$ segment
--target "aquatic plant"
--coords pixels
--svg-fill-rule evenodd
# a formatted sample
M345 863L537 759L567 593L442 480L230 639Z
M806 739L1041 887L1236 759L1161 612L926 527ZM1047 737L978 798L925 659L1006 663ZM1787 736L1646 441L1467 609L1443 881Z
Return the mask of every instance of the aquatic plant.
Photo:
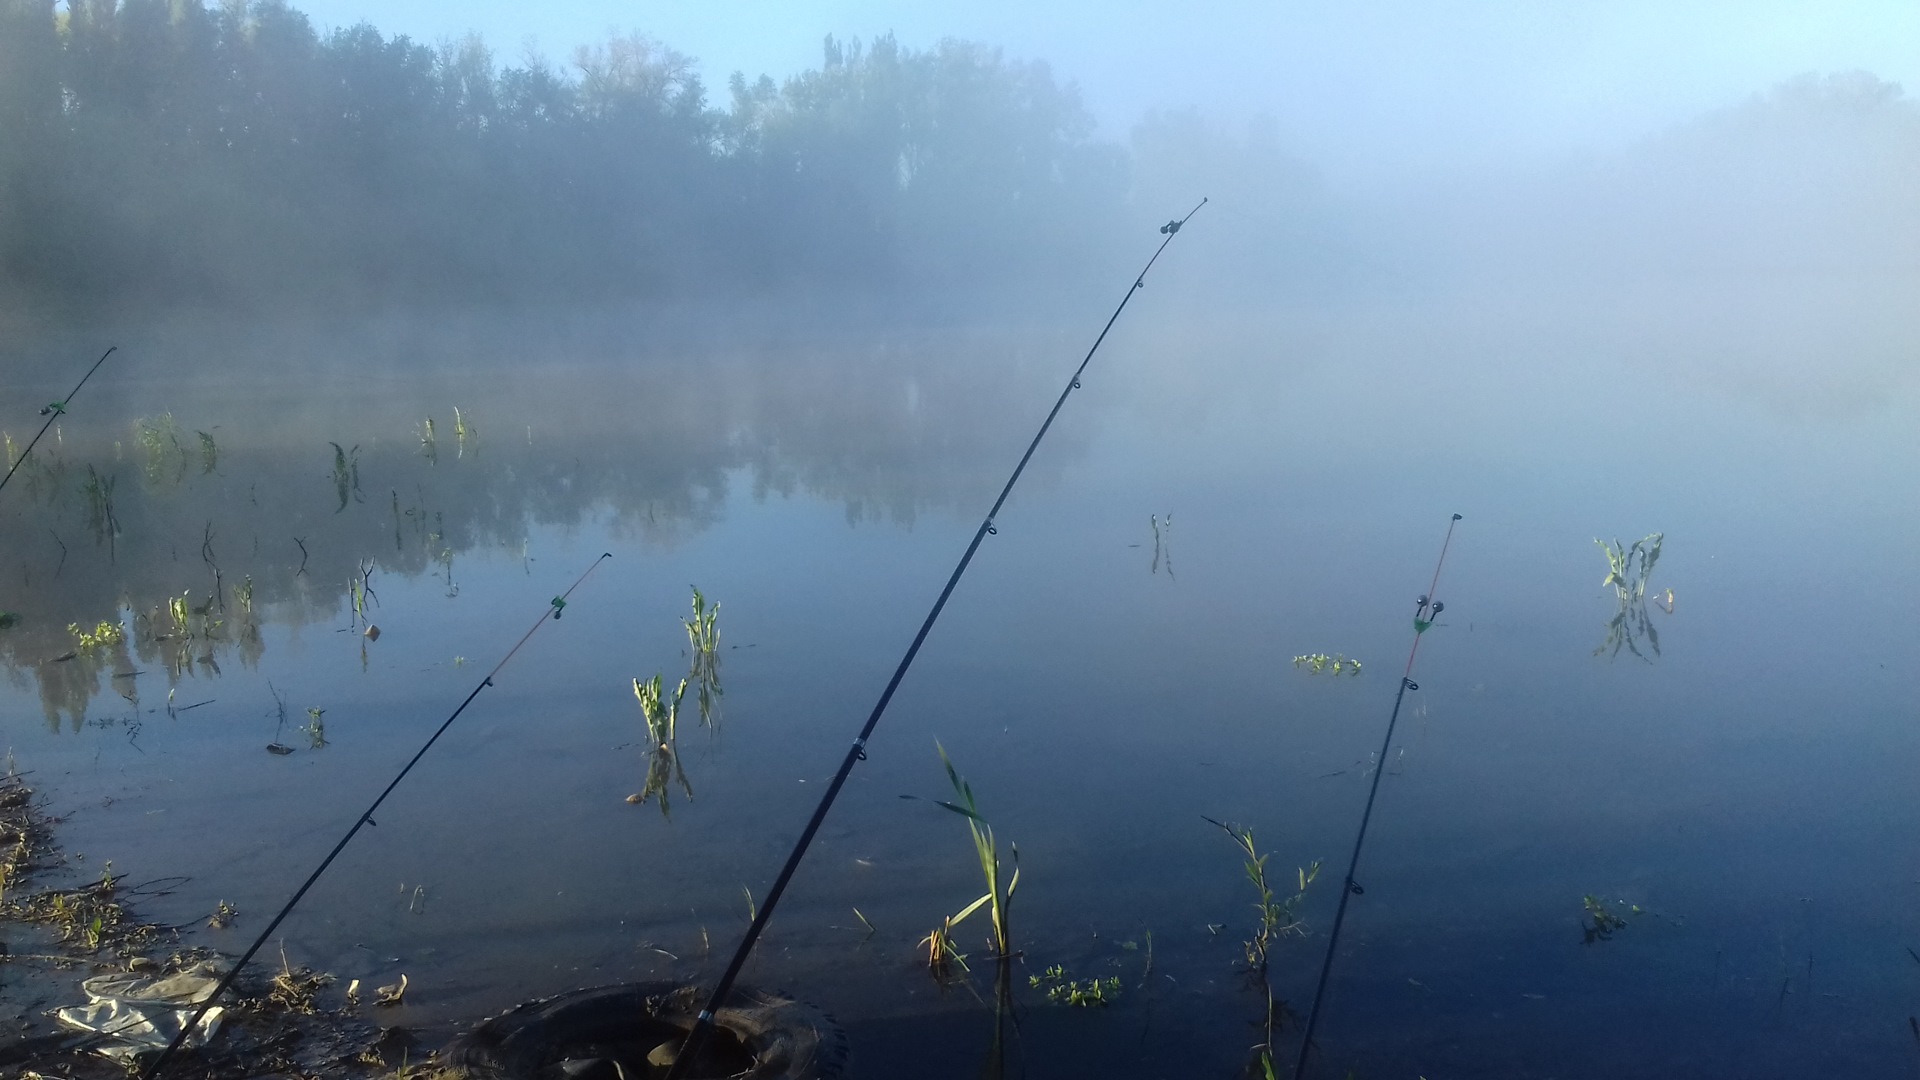
M1273 1037L1277 1017L1285 1005L1276 1001L1268 973L1270 949L1275 939L1291 935L1305 936L1305 926L1296 913L1309 885L1316 879L1321 863L1317 859L1306 868L1297 868L1297 892L1285 900L1277 899L1264 870L1271 853L1258 853L1251 829L1205 817L1208 822L1228 833L1244 857L1244 873L1256 890L1258 919L1252 936L1243 943L1250 973L1265 996L1263 1021L1266 1035L1264 1042L1255 1047L1258 1062L1265 1076L1274 1076L1272 1057Z
M359 445L355 444L349 451L336 442L329 442L334 451L334 463L332 476L339 502L336 513L343 512L349 500L358 501L362 498L358 472Z
M1608 562L1609 572L1602 585L1613 587L1618 604L1615 614L1609 621L1605 638L1593 654L1614 657L1624 648L1650 664L1652 659L1640 650L1639 642L1644 640L1653 654L1659 655L1658 635L1645 604L1648 579L1660 555L1664 533L1652 533L1628 546L1616 539L1610 544L1595 538ZM1662 605L1670 615L1673 609L1673 592L1667 588Z
M150 483L168 478L169 471L176 482L185 471L187 453L180 439L181 430L170 412L151 418L142 418L136 422L136 440L143 449L145 457L144 472Z
M692 586L692 619L682 619L689 641L690 650L697 668L703 658L711 660L717 652L720 638L717 628L717 616L720 605L716 602L709 608L706 604L704 596L697 586Z
M691 661L689 677L694 682L701 723L710 726L717 720L719 699L724 692L720 682L718 649L720 637L717 627L718 603L708 607L703 595L697 586L692 586L692 619L682 619L688 638Z
M1600 547L1609 564L1609 572L1602 586L1613 586L1622 603L1644 599L1648 579L1660 555L1664 534L1656 532L1636 541L1630 546L1623 546L1617 538L1610 545L1596 537L1594 542Z
M1047 999L1050 1003L1081 1007L1104 1007L1118 997L1121 984L1119 977L1095 978L1081 981L1073 980L1063 966L1058 964L1047 967L1042 974L1029 976L1029 985L1034 988L1043 988Z
M20 615L15 612L0 610L0 630L9 629L17 625L20 620Z
M627 797L627 803L644 804L657 795L662 817L670 821L670 782L677 780L688 800L695 796L677 755L670 744L657 744L648 756L647 769L641 791Z
M1583 943L1588 944L1610 940L1615 932L1625 928L1628 924L1628 916L1639 916L1644 910L1638 905L1616 900L1611 902L1590 893L1582 898L1583 916L1582 925Z
M456 458L463 458L469 444L477 439L477 432L458 406L454 407L456 443Z
M437 464L437 442L433 418L429 417L425 418L419 433L421 448L420 453L427 458L431 464Z
M985 905L989 908L993 932L988 943L1003 964L1012 957L1009 920L1011 901L1020 877L1017 845L1010 845L1014 871L1002 889L1002 867L993 830L980 815L970 785L961 777L941 744L935 743L951 785L960 802L938 801L939 805L966 818L977 857L988 891L948 920L948 927L956 925Z
M81 493L87 504L89 529L95 536L97 544L118 535L120 530L113 503L113 492L117 478L112 474L101 475L90 463L87 467L88 475L81 488Z
M326 709L311 707L306 710L309 720L300 730L307 735L311 749L319 749L327 746L328 742L325 736L325 726L323 718Z
M1305 935L1304 925L1297 917L1296 910L1310 884L1316 879L1321 864L1317 859L1309 867L1297 869L1297 893L1284 900L1278 899L1267 880L1265 866L1271 853L1258 854L1251 829L1205 818L1230 836L1245 857L1244 873L1259 895L1255 905L1259 916L1253 936L1244 943L1247 961L1253 970L1264 973L1267 967L1269 950L1274 939L1290 935Z
M1157 575L1163 563L1170 581L1175 579L1171 558L1170 544L1171 538L1171 512L1163 519L1156 515L1150 514L1150 525L1153 531L1154 548L1151 572Z
M1293 656L1293 663L1296 668L1306 665L1310 668L1309 674L1318 675L1328 671L1335 675L1346 674L1357 677L1362 671L1362 664L1357 660L1347 658L1340 654L1313 653Z
M208 432L196 430L200 443L202 462L202 475L211 474L215 471L218 455L218 448L214 438Z
M971 971L965 962L966 954L959 952L953 941L952 934L957 918L949 915L924 938L918 944L926 950L926 963L930 972L937 978L944 979L950 975L952 967L956 965L963 970Z
M89 630L76 623L69 624L69 629L81 651L90 652L119 643L124 640L124 630L120 624L102 620L93 629Z
M676 734L678 709L687 686L687 679L681 679L671 698L663 697L663 675L657 674L645 682L635 678L633 684L634 693L639 702L649 734L656 746L664 748L671 746Z

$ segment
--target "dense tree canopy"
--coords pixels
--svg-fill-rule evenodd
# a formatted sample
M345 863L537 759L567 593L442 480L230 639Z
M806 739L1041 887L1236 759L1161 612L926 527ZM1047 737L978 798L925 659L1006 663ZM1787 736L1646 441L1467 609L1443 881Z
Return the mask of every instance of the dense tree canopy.
M919 52L885 37L866 45L827 39L822 66L779 83L734 77L724 107L713 106L691 60L639 34L578 50L565 70L537 57L503 67L477 37L431 48L363 24L322 35L282 0L85 0L0 0L0 294L12 302L80 313L125 305L286 303L321 305L519 298L611 299L757 288L824 279L877 286L922 285L1047 269L1083 256L1127 194L1127 161L1120 148L1095 141L1090 116L1044 64L1012 61L988 47L950 40Z

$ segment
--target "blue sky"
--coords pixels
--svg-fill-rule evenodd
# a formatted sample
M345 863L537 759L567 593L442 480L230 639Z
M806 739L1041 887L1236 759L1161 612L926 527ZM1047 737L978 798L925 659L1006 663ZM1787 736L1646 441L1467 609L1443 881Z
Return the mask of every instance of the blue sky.
M1119 135L1147 109L1193 105L1230 123L1270 114L1302 155L1333 171L1429 167L1445 169L1614 146L1805 72L1870 71L1920 95L1920 0L1579 2L1380 0L1371 3L1114 0L1097 5L979 0L773 2L769 0L576 0L560 5L478 0L293 0L322 29L365 22L428 42L477 30L505 63L519 60L529 44L558 62L614 28L640 30L699 60L711 90L722 93L730 71L782 76L818 63L823 35L870 37L890 31L915 48L951 35L1003 46L1011 56L1049 60L1060 77L1076 82L1108 134Z

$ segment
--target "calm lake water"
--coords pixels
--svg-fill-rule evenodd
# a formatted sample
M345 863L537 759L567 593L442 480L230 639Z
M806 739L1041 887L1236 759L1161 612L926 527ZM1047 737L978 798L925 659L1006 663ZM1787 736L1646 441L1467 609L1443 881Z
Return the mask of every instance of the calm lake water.
M1261 1001L1240 970L1255 900L1231 840L1202 816L1249 826L1278 883L1326 859L1272 965L1276 993L1304 1015L1401 666L1450 514L1462 513L1438 593L1447 610L1423 642L1326 1001L1314 1076L1499 1077L1902 1075L1920 1052L1907 1018L1920 1010L1920 734L1911 682L1920 648L1920 430L1912 317L1884 341L1849 338L1844 305L1617 296L1579 304L1504 295L1228 315L1177 288L1140 293L1062 414L906 680L744 977L824 1006L850 1033L852 1077L977 1077L994 1043L988 963L944 988L925 972L916 942L982 891L964 821L922 800L951 797L935 746L944 745L1022 870L1011 925L1022 952L1010 1076L1237 1077L1260 1038ZM814 802L1018 455L1108 311L1097 299L1040 326L820 332L780 326L632 345L618 325L467 318L358 336L136 328L0 501L0 659L0 735L54 812L77 874L188 879L138 910L159 923L199 922L226 900L240 921L191 938L237 953L428 734L597 555L613 553L465 713L282 928L287 957L371 986L409 976L406 1004L380 1017L439 1037L526 998L609 981L716 978ZM685 673L690 584L721 605L721 709L709 727L682 716L679 781L641 806L649 750L631 679ZM0 390L16 447L104 344L77 338L9 345ZM1595 537L1629 540L1664 533L1645 625L1615 653L1607 629L1618 608ZM1049 965L1123 983L1108 1009L1053 1007L1024 980ZM1609 940L1583 941L1584 897L1629 915ZM1291 658L1318 651L1362 660L1360 677L1312 675ZM68 624L123 626L126 642L77 654ZM376 642L361 634L349 584L365 582ZM979 915L959 945L984 956Z

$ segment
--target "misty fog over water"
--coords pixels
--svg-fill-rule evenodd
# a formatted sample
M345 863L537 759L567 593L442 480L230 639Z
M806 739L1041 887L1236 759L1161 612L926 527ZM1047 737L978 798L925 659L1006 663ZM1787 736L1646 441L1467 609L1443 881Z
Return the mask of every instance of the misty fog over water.
M1443 165L1432 134L1392 166L1373 131L1342 155L1294 113L1169 89L1112 91L1112 70L935 32L829 37L804 69L729 78L667 41L624 29L552 57L446 23L430 43L327 5L0 2L0 434L13 475L0 501L0 736L55 825L60 854L23 887L186 878L129 908L234 957L422 740L596 556L613 554L497 678L278 932L290 961L375 986L409 976L405 1002L364 1016L418 1031L422 1053L524 999L646 978L711 986L830 774L1035 429L1173 219L1199 203L1096 352L904 683L743 978L822 1006L849 1035L844 1076L1261 1076L1264 1000L1245 956L1258 899L1219 820L1250 828L1295 926L1271 946L1275 1075L1289 1076L1368 786L1385 771L1307 1075L1379 1077L1898 1075L1916 1053L1920 730L1906 679L1920 650L1920 100L1888 70L1793 68L1624 136L1473 150L1469 115ZM1010 1028L997 1023L984 913L957 928L972 972L931 976L922 938L982 889L934 742L939 740L1020 862ZM13 954L74 950L79 967L0 969L0 1064L54 1071L83 1059L21 1050L110 958L7 924ZM689 584L721 606L717 694L697 717L690 689L670 759L652 751L632 682L689 670ZM1377 759L1415 611L1451 514L1461 513L1392 748ZM1615 594L1603 545L1661 535L1644 595ZM1028 980L1059 964L1071 978L1121 980L1104 1008L1058 1004ZM1226 41L1194 88L1231 84L1245 50ZM1295 661L1322 652L1363 662L1357 677ZM1568 49L1515 20L1510 48ZM119 349L71 402L62 396L109 344ZM1436 83L1422 117L1465 91Z

